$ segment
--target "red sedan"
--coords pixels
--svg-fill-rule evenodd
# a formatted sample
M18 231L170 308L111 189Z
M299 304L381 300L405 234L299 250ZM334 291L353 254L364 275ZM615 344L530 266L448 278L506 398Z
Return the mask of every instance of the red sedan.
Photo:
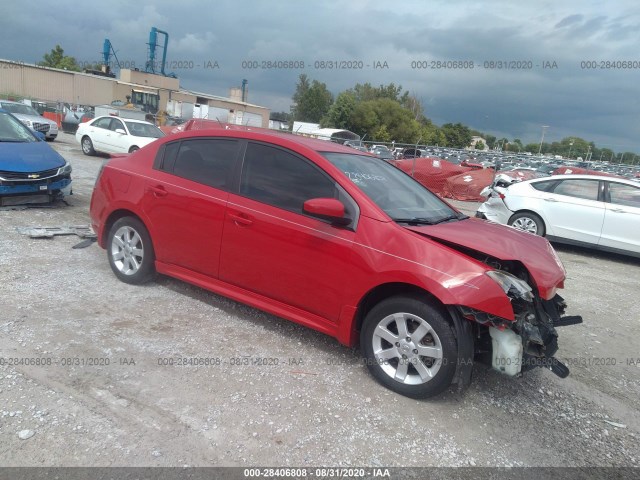
M159 140L129 156L110 159L99 175L91 202L92 226L117 278L136 285L151 280L158 273L174 277L333 336L348 347L359 343L370 372L385 386L408 397L422 398L438 394L454 383L462 387L470 383L473 358L483 358L497 370L514 376L535 366L543 366L564 377L569 370L552 356L558 350L556 326L581 322L580 317L561 317L566 305L556 291L564 286L565 270L550 244L543 238L463 215L404 173L384 161L334 143L256 129L232 130L215 129L179 133Z

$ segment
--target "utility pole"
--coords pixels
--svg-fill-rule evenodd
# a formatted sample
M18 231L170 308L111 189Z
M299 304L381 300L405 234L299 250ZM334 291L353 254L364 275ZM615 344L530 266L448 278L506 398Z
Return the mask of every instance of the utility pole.
M544 139L545 132L548 127L549 129L549 126L544 126L543 124L542 128L542 132L541 141L539 147L538 155L540 156L541 154L541 150Z

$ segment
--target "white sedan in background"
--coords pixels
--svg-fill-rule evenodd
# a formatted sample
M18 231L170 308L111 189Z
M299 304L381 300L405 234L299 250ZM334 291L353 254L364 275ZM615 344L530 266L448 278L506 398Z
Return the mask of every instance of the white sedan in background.
M489 195L487 199L479 208L476 216L542 236L546 236L550 241L594 247L600 249L640 257L640 185L628 180L605 176L583 175L559 175L510 184L498 181L486 190Z
M76 139L80 144L85 155L93 155L97 152L108 153L131 153L164 136L163 132L153 124L145 121L127 119L111 116L100 116L89 122L80 124L76 132Z

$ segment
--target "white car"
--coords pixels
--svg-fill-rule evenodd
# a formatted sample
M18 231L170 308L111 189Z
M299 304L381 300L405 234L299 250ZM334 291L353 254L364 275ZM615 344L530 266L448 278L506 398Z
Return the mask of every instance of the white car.
M515 183L498 180L484 191L489 197L479 208L475 216L495 222L512 226L557 242L588 246L604 250L640 257L640 185L625 179L605 176L583 175L559 175Z
M80 144L85 155L93 155L97 152L108 153L131 153L164 136L163 132L153 124L145 121L135 120L111 116L100 116L89 122L79 124L76 134L76 139Z
M25 125L35 131L43 133L47 141L54 141L58 134L58 126L56 122L41 116L35 109L28 105L17 102L5 100L0 100L0 108L9 111Z

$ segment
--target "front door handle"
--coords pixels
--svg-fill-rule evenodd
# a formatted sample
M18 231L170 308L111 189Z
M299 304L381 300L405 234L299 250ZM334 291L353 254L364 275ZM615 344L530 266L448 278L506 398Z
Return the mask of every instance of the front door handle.
M240 213L229 213L229 217L236 223L236 225L242 226L240 225L248 226L253 224L253 220L248 216L246 214Z
M169 193L160 185L156 186L152 186L148 187L149 191L151 191L155 197L163 197L167 195Z
M553 198L544 198L545 201L550 202L557 202L557 200Z

